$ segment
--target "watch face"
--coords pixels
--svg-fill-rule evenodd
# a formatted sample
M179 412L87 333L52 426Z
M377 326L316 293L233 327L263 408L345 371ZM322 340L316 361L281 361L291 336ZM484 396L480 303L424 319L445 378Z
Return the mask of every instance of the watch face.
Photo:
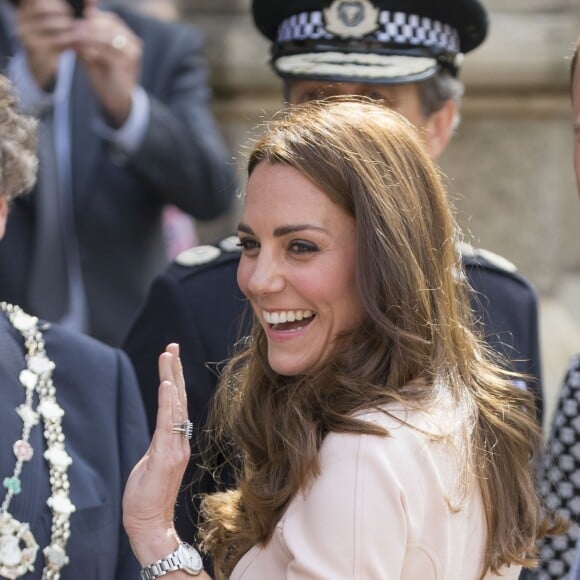
M200 573L203 568L203 564L202 559L198 551L190 545L185 543L182 543L179 548L179 555L184 568L184 571L196 575Z

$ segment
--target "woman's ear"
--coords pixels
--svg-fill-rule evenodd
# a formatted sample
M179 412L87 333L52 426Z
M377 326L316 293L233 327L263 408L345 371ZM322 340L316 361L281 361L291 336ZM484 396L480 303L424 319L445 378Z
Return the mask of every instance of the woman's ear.
M426 143L428 151L433 159L437 159L443 152L447 146L452 136L456 118L458 113L457 108L457 104L452 100L447 100L441 109L432 114L425 123L423 132L426 137Z
M2 239L4 235L7 218L8 210L8 201L5 195L0 195L0 239Z

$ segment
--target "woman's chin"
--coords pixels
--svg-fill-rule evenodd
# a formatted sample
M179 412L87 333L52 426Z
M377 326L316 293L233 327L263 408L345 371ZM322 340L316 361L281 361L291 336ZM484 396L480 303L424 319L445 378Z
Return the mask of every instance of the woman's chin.
M277 357L269 357L269 365L276 374L284 376L295 376L309 374L315 366L304 361L292 360L287 359L283 360Z

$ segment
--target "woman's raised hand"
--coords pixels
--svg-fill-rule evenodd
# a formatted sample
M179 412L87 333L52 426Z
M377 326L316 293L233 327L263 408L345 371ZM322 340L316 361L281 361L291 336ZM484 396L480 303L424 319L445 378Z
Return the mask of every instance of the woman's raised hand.
M150 446L146 453L134 468L128 480L123 497L123 522L136 557L143 564L148 564L168 554L177 547L179 540L173 525L174 506L186 467L191 455L190 445L187 430L188 423L186 394L178 344L170 344L159 358L159 372L160 380L156 426ZM180 431L182 423L186 432Z

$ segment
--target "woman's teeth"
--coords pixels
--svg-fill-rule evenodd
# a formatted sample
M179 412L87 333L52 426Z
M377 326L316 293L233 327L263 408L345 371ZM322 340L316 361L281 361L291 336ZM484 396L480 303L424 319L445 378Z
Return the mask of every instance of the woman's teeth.
M313 311L309 310L293 310L289 311L283 311L271 312L263 311L263 316L266 323L273 324L277 324L296 321L299 321L313 317L314 315Z

